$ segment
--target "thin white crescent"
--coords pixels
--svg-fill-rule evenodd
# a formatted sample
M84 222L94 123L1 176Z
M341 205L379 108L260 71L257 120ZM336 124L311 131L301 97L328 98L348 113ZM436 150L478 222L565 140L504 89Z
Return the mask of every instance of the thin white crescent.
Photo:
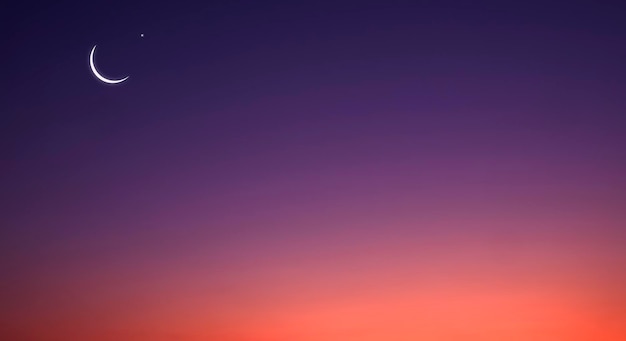
M129 78L128 76L124 78L120 79L109 79L101 75L96 68L94 61L94 56L97 45L94 45L94 46L91 51L90 56L90 64L91 70L96 77L103 82L110 84L117 84L122 82L128 79Z

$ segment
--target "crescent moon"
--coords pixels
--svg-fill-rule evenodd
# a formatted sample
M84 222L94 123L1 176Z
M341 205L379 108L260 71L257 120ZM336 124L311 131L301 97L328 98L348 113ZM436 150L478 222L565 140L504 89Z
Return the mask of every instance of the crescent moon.
M97 45L94 45L94 46L91 51L89 59L90 65L91 70L96 77L101 81L105 83L112 84L117 84L122 82L128 79L129 77L127 76L121 79L111 79L107 78L100 74L95 65L94 60L94 56Z

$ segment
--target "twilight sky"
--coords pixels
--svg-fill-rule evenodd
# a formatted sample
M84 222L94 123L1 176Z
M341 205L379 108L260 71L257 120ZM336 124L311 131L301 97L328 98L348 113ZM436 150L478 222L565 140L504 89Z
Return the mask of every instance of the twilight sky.
M9 5L0 104L0 339L19 341L461 341L609 341L626 339L626 33L622 7L595 2L361 1L144 2L53 4L17 4ZM127 82L114 86L101 83L89 72L88 55L96 43L98 69L111 78L130 76Z

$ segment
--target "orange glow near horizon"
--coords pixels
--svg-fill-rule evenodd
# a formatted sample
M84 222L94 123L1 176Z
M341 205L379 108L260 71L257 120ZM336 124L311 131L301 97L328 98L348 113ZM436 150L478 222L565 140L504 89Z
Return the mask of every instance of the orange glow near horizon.
M604 268L611 262L610 253L603 254L590 238L558 243L499 243L487 242L476 236L444 236L425 238L418 242L395 238L363 239L335 246L309 241L298 251L278 251L269 258L246 257L230 261L228 269L212 264L193 264L193 253L172 263L145 263L141 271L134 265L83 275L77 275L55 282L60 287L72 288L65 296L34 299L30 306L36 310L23 312L25 320L12 325L15 340L75 340L87 338L91 341L120 340L126 341L205 340L243 341L354 341L467 340L471 341L522 340L553 341L618 340L626 336L623 309L623 289L606 284L620 282L623 278L613 277ZM594 257L584 254L595 250ZM49 285L54 285L55 280L48 278Z

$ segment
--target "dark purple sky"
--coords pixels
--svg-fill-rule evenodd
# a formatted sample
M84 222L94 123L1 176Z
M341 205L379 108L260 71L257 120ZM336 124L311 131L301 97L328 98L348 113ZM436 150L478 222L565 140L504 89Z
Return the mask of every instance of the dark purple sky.
M395 298L366 291L352 301L341 293L359 292L354 283L391 295L391 284L376 274L394 272L408 299L421 300L409 283L432 283L420 293L440 300L461 334L407 330L395 339L441 340L470 335L514 340L511 335L540 340L532 331L550 329L557 339L576 335L596 339L621 339L626 330L607 324L616 308L605 301L626 302L624 263L626 184L626 27L623 7L596 2L424 1L301 1L96 3L85 1L74 4L14 3L6 8L2 78L0 166L2 286L0 315L11 327L0 332L15 340L52 340L114 335L116 340L165 340L177 334L180 340L289 340L368 339L358 335L381 335L398 328L362 312L379 309L400 322L416 313L397 306ZM472 320L472 306L456 306L451 294L473 300L479 292L447 285L445 279L409 276L411 269L437 269L442 258L450 277L465 283L464 264L475 270L475 280L489 283L499 305L485 307L484 320ZM529 300L497 277L510 270L514 283L535 283L536 301L554 308L553 319L513 326L510 334L493 332L488 322L507 324L527 317L500 313L526 310L515 305ZM128 81L112 87L99 82L89 71L88 54L98 43L97 66L109 77L131 76ZM362 307L347 324L353 334L339 334L330 321L353 307ZM585 325L602 325L607 334L593 334ZM91 323L79 311L101 316ZM62 326L86 323L81 332ZM328 305L315 308L305 298ZM565 296L551 299L554 287ZM229 330L231 322L240 326L237 334ZM162 307L148 304L166 297ZM190 320L174 319L181 310ZM59 303L58 295L77 297ZM200 292L206 300L190 303ZM327 332L311 337L310 330Z

